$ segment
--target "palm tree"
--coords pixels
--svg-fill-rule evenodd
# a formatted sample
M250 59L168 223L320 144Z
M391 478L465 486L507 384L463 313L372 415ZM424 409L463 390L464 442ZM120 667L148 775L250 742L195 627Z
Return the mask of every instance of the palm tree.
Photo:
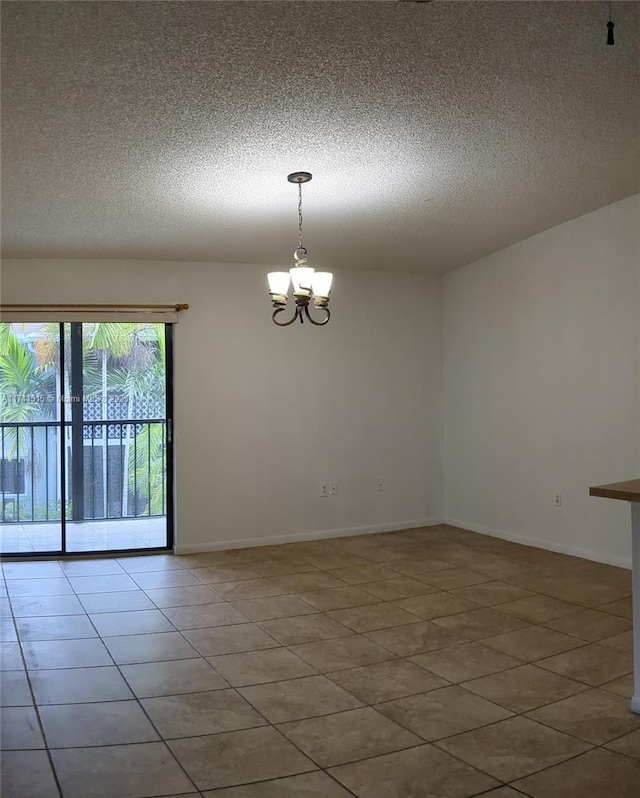
M50 416L55 409L54 403L49 400L55 392L55 376L48 365L43 367L39 365L37 358L27 345L18 340L9 323L0 323L0 422L19 425L35 420L43 415ZM5 446L7 437L10 441L9 459L13 458L19 445L23 444L23 451L27 450L27 430L18 426L6 428L3 435Z
M164 385L166 361L164 325L143 323L101 323L92 325L87 340L87 351L100 353L102 379L101 386L103 402L107 402L109 387L123 394L127 401L127 420L132 419L135 402L143 399L164 394ZM145 489L137 491L149 502L157 504L153 497L162 487L164 469L157 466L157 453L163 451L164 439L164 425L155 425L150 429L146 427L136 435L134 424L127 424L124 445L122 485L122 512L125 517L129 514L129 492L134 493L139 479L142 487L146 482L142 478L143 470L147 478ZM147 474L148 457L144 453L154 452L152 473ZM106 455L103 462L106 469ZM135 432L131 436L131 426ZM106 487L106 478L102 481Z
M40 463L38 449L35 445L33 428L29 423L55 413L55 404L50 400L55 396L56 384L55 372L49 363L41 364L35 353L26 342L20 341L9 323L0 323L0 422L9 426L3 426L1 432L1 469L14 469L17 481L21 461L30 471L33 478L39 470Z

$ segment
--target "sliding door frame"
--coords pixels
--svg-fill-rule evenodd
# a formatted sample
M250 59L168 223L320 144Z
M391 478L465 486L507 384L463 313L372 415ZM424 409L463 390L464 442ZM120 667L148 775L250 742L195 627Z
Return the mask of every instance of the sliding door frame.
M0 552L0 561L7 559L35 559L39 560L84 557L106 557L124 555L140 555L172 551L174 546L174 522L175 508L174 485L174 436L173 427L174 405L174 369L173 324L164 322L165 348L165 466L166 472L165 493L165 516L166 520L165 545L156 547L75 551L67 551L66 521L78 519L67 519L66 507L67 497L67 464L66 439L67 417L64 374L67 355L71 356L71 395L82 383L82 359L73 356L78 342L82 353L82 323L68 322L70 329L70 353L65 350L65 322L59 325L59 340L60 362L58 378L60 391L60 417L56 421L59 430L60 484L61 513L60 524L60 535L61 549L52 551L18 552ZM72 433L80 418L80 434L82 430L82 424L83 402L72 402L71 425L74 456L78 437ZM74 508L79 497L75 488L77 473L83 462L83 450L79 457L73 456L71 481ZM81 486L84 481L84 471L79 473ZM78 341L73 342L74 328Z

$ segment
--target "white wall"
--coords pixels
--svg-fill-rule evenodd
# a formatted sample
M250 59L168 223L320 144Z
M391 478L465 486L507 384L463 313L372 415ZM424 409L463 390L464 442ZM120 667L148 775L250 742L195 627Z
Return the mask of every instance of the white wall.
M640 477L640 196L635 196L550 230L445 276L443 286L445 449L445 514L450 523L616 564L630 564L630 516L628 503L588 497L588 486ZM553 491L562 491L563 508L553 507Z
M324 329L297 325L279 330L272 323L265 268L222 264L125 261L7 261L3 262L0 287L2 302L158 303L188 302L191 306L176 328L175 413L177 476L177 544L182 551L346 532L400 528L439 520L442 515L442 417L440 279L436 277L357 271L336 273L331 322ZM319 482L337 480L338 496L319 498ZM377 492L377 479L385 480L385 491Z

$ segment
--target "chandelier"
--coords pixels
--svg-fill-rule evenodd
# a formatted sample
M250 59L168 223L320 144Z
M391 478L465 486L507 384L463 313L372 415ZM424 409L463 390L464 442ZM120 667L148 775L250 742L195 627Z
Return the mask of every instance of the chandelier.
M328 272L317 272L307 263L307 249L303 246L302 233L302 184L312 180L312 175L307 172L295 172L288 175L287 181L298 184L298 245L294 253L295 266L288 271L268 273L269 291L274 309L272 319L276 325L283 327L291 325L298 319L303 323L305 316L313 325L322 326L329 322L330 314L328 305L333 275ZM290 280L293 286L293 294L295 301L295 313L288 321L279 321L277 316L286 310ZM319 321L314 319L309 312L309 305L312 300L316 309L324 313L324 318Z

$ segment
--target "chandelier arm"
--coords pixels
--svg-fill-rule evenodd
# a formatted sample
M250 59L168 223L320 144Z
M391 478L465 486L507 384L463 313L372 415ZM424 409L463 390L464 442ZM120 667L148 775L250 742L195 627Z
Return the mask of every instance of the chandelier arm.
M318 321L314 320L310 314L307 306L304 307L304 312L308 319L313 325L318 326L323 326L329 322L330 316L330 311L328 307L323 307L322 310L326 313L326 317L323 321Z
M298 306L295 309L295 313L289 321L283 322L278 321L276 318L277 315L283 312L287 308L278 308L273 312L272 316L272 320L277 326L284 327L288 326L294 323L300 314Z

